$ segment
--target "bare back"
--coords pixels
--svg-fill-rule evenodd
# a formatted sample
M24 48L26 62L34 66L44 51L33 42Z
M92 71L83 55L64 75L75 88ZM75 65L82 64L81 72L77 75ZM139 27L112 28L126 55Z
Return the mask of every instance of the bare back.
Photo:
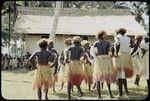
M55 57L50 51L44 50L40 50L42 51L38 51L33 54L29 59L30 61L35 57L37 57L38 63L39 64L48 64L48 63L51 58L55 58Z

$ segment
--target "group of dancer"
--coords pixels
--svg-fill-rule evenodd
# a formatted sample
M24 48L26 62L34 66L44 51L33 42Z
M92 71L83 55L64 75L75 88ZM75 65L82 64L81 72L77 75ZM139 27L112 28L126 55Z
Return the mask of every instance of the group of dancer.
M110 97L112 98L114 97L111 91L111 83L117 83L119 90L119 96L122 97L123 95L123 86L124 86L126 94L129 95L127 84L127 78L132 78L136 74L135 84L139 85L140 78L143 74L146 76L148 87L149 89L149 35L145 38L139 35L135 37L135 43L126 35L126 29L122 28L116 31L117 34L114 39L116 41L112 44L106 40L107 34L105 31L99 31L96 35L96 41L91 45L87 40L83 40L78 36L74 36L73 38L69 38L65 39L64 43L65 47L62 51L60 57L57 52L53 47L53 41L48 39L43 39L39 40L38 44L41 49L32 54L29 60L36 69L34 76L34 84L33 88L38 90L38 98L41 99L42 93L42 86L44 89L45 95L45 99L48 99L48 89L52 86L55 93L55 84L58 80L62 82L61 86L61 90L62 90L65 82L67 82L67 86L68 98L70 101L71 97L71 91L73 91L73 86L76 86L80 97L84 95L82 91L81 86L83 79L88 85L90 91L91 89L91 84L95 85L97 88L97 94L98 98L101 98L101 84L103 87L103 83L106 82L108 89ZM37 56L37 61L33 58Z

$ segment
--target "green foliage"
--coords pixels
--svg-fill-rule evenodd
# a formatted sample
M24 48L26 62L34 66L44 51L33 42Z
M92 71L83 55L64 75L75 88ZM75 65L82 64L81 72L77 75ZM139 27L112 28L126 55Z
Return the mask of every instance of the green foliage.
M77 8L88 9L92 8L103 9L111 8L114 4L116 2L110 1L104 1L106 2L102 1L64 1L63 3L63 7L66 8ZM55 8L56 6L56 1L22 1L22 4L24 4L19 6L34 7L50 7ZM19 2L18 0L17 2Z
M149 30L148 26L149 28L149 24L147 25L146 26L145 20L147 19L144 19L142 15L147 14L145 15L149 16L149 5L145 2L140 2L142 1L136 2L137 1L131 2L126 2L122 1L120 2L121 1L115 3L116 6L130 9L130 10L133 16L134 14L135 16L135 20L144 27L145 30Z

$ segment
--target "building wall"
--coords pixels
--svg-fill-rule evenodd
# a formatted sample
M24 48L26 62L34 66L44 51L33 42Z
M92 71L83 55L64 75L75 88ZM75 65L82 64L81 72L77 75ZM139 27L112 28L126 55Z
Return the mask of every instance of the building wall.
M41 49L39 48L38 44L36 44L37 41L41 39L42 35L27 35L26 40L26 48L28 52L33 53L37 50ZM61 53L61 51L65 48L64 41L65 39L70 37L71 38L74 36L68 36L62 35L64 36L56 36L55 43L54 42L54 47L60 55ZM88 40L91 44L96 40L94 36L90 36L89 35ZM111 36L110 36L105 39L112 43L113 41L113 37Z
M26 38L26 51L31 52L29 53L34 53L35 51L40 49L38 45L37 46L36 42L41 39L41 36L37 35L27 35Z

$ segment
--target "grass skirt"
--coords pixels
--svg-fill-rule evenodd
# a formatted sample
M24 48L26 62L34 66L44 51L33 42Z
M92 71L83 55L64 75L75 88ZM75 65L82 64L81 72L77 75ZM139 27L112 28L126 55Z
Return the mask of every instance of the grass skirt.
M115 69L114 71L112 60L110 56L106 55L101 55L97 57L94 59L94 64L93 79L94 83L98 81L104 82L105 81L108 83L115 83L116 82L116 78Z
M122 76L125 74L125 78L129 78L133 77L133 64L131 55L127 53L119 53L117 58L113 58L113 65L114 67L117 72L118 78L123 78L119 76L123 75Z
M49 88L53 86L53 79L52 81L53 74L52 76L53 72L52 74L52 67L51 69L49 65L44 65L46 66L39 65L35 71L34 75L34 79L33 84L34 82L33 87L33 89L37 89L42 88L43 85L45 90L46 89Z
M68 64L64 64L66 65L61 65L58 77L60 82L64 83L65 82L67 81L67 71L69 67L68 68Z
M146 79L149 79L149 51L147 51L144 56L142 61L143 69Z
M139 56L137 55L136 55L133 57L132 58L134 70L134 74L137 75L141 76L143 73L143 68L142 70L143 65L142 67L142 61L141 61Z
M83 69L85 81L86 83L90 84L94 83L92 82L93 76L93 65L91 65L88 63L84 63L83 65Z
M83 79L84 79L83 69L81 61L77 60L75 61L71 61L68 65L69 67L67 75L68 73L68 82L72 84L73 85L80 85L81 84Z

